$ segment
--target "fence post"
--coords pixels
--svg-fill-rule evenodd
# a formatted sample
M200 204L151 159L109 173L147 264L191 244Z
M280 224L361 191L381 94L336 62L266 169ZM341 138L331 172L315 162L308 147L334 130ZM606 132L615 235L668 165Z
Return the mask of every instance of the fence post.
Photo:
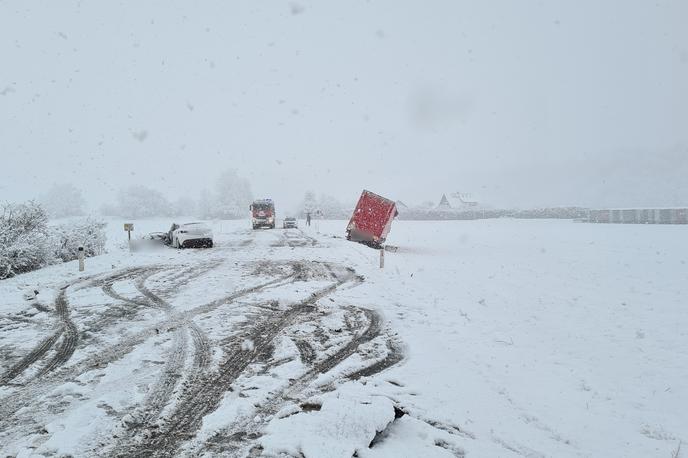
M379 250L380 252L380 267L381 269L384 268L385 260L385 250L384 246Z

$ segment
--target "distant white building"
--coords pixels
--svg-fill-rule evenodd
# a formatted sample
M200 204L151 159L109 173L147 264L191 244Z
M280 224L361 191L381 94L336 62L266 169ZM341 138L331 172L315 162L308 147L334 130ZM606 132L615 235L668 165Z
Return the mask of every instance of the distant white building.
M436 209L445 210L451 210L474 209L478 206L478 201L473 198L470 194L456 192L448 194L443 194L441 199Z

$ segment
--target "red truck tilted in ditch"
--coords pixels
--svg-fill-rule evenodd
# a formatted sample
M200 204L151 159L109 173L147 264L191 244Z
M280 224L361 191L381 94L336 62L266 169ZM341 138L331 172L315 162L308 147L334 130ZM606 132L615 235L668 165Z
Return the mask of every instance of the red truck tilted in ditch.
M377 248L381 247L384 242L390 230L392 221L398 214L395 202L378 195L369 191L364 190L357 204L347 228L347 239L358 242Z

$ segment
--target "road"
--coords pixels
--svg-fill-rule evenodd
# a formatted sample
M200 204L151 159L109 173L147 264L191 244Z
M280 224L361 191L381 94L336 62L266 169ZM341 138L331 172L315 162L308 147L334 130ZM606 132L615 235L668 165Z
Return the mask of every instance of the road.
M299 250L322 250L317 239L298 230L242 231L210 250L186 250L178 256L150 254L161 262L134 264L59 285L53 302L37 304L43 318L53 326L48 335L27 352L11 354L11 362L0 376L0 442L31 441L34 449L45 450L56 435L43 426L60 417L68 425L92 418L91 426L73 429L74 448L89 456L170 456L175 454L221 456L258 456L262 450L258 440L267 422L288 404L311 410L319 408L304 403L318 394L335 390L340 382L376 374L396 364L404 358L400 343L372 306L346 302L337 293L360 285L365 279L348 266L310 259ZM261 393L249 409L243 408L222 424L209 427L204 422L219 409L227 409L234 396L239 403L252 390ZM273 380L264 390L266 376Z

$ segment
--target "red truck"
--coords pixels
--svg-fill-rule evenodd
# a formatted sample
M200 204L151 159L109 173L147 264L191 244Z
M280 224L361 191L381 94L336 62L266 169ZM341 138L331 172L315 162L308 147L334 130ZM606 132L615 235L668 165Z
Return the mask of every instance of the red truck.
M253 229L255 230L261 227L267 227L273 229L275 228L276 219L274 202L270 199L261 199L253 202L250 207Z
M395 202L364 189L357 204L353 214L347 227L347 240L363 243L372 247L379 248L385 241L390 230L392 221L398 214Z

